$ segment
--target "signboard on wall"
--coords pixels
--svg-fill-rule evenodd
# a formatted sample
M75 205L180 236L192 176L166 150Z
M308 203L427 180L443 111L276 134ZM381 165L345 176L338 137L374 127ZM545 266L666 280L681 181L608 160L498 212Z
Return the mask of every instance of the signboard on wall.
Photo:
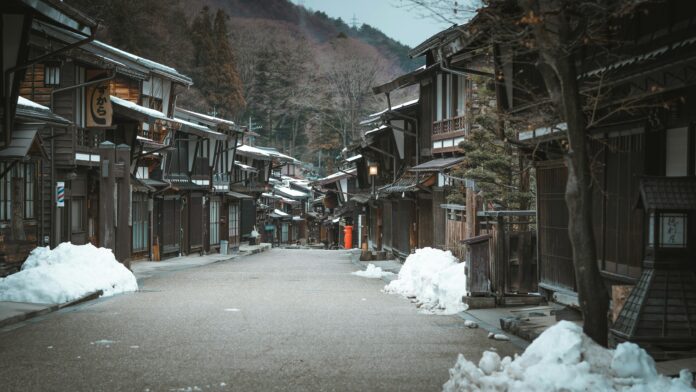
M65 183L63 182L57 182L56 185L56 206L59 207L64 207L65 205Z
M104 81L104 82L88 86L86 89L86 125L88 128L93 127L110 127L112 123L113 111L110 98L110 86L109 81Z

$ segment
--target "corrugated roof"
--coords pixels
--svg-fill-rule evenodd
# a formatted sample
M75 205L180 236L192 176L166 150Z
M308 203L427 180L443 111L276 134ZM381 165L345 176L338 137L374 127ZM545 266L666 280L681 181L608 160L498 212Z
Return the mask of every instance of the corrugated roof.
M383 187L379 188L379 193L383 193L387 194L394 193L408 192L416 190L418 186L428 181L434 175L426 175L409 172L406 172L394 182Z
M463 161L465 157L452 157L448 158L441 158L432 160L413 167L408 170L415 172L435 172L447 169L452 167Z

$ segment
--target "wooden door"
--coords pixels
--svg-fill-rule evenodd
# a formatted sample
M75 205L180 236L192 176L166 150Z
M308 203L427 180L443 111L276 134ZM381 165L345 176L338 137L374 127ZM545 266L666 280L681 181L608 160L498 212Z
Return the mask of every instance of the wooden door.
M228 234L230 246L234 248L240 246L240 207L239 202L233 201L228 204Z

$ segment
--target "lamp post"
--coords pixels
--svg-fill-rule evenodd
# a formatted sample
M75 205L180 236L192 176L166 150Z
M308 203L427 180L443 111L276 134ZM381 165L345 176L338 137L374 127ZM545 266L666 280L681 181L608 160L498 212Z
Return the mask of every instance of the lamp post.
M378 174L378 164L375 162L370 162L368 165L368 173L370 177L372 185L372 194L374 197L375 191L375 181L376 177Z

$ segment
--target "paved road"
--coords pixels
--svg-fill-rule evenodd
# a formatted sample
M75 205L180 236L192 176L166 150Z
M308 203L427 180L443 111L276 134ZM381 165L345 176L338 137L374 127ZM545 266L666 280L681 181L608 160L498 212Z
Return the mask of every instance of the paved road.
M459 317L424 315L405 299L380 292L384 282L350 275L356 268L343 251L273 250L269 252L189 270L155 276L144 281L139 292L96 301L31 321L12 329L0 332L0 389L4 391L188 391L306 390L317 391L380 390L423 391L440 390L459 352L478 360L483 349L494 347L503 355L515 351L510 343L488 340L484 330L466 329Z

